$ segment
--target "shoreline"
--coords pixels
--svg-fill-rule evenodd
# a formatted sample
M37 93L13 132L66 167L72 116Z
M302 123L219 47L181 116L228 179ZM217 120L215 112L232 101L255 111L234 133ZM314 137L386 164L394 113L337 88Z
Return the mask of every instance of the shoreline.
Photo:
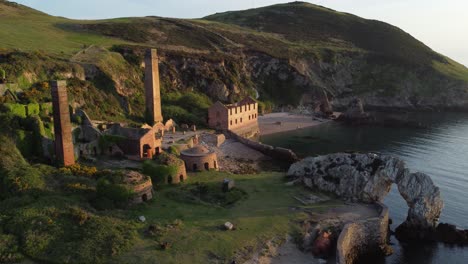
M270 135L275 134L297 130L307 128L318 126L333 121L329 119L322 119L316 118L310 115L305 115L297 114L286 112L280 112L278 113L272 113L261 116L259 116L258 120L260 132L260 136Z

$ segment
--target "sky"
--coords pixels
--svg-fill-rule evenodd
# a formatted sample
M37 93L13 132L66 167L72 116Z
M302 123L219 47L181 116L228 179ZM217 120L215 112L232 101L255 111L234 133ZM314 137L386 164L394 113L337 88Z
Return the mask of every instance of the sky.
M383 21L399 27L423 42L434 50L468 66L468 0L311 0L306 2L322 5L340 11L354 14L365 18ZM14 0L14 1L34 8L52 15L78 19L93 19L138 16L156 16L182 18L198 18L219 12L240 10L265 6L280 3L290 2L286 0L170 0Z

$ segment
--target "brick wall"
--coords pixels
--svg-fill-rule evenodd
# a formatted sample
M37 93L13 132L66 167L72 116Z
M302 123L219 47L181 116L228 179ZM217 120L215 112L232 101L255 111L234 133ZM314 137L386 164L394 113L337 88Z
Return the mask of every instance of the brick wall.
M74 149L72 137L72 129L70 119L68 99L65 81L51 81L52 93L53 114L54 120L55 144L55 148L56 156L60 165L67 166L75 164Z

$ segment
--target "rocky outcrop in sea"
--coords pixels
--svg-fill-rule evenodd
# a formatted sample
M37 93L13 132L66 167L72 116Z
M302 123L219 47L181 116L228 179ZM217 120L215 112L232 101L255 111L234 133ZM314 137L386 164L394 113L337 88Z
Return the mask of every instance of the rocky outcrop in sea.
M339 153L325 156L307 158L292 165L287 175L299 177L309 187L333 193L346 200L366 203L381 202L391 189L392 184L396 184L400 193L407 203L409 208L407 218L403 225L417 227L432 228L436 227L444 204L441 198L439 188L435 186L430 177L422 173L411 173L406 167L403 161L394 157L372 153L362 154Z

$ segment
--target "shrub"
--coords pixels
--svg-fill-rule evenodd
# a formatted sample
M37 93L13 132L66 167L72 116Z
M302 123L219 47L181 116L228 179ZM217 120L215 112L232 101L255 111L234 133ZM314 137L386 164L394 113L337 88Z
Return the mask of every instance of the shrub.
M21 129L17 129L15 132L15 137L17 146L23 156L27 158L31 158L33 156L34 150L34 140L33 133L30 131L26 131Z
M89 220L90 216L86 211L81 208L77 207L73 207L71 208L70 209L70 214L72 219L76 221L79 226L81 226L84 224Z
M163 165L157 164L153 161L148 160L143 163L143 173L151 177L153 184L162 184L167 182L167 178L170 176L174 177L178 176L176 174L178 170L179 169L175 166L167 165Z
M185 93L178 101L178 105L183 107L190 112L200 112L204 110L206 111L212 104L211 100L205 95L203 94L195 93L191 92L193 93Z
M32 139L33 147L32 154L33 154L37 157L42 157L43 153L42 137L45 137L46 135L44 124L40 118L36 115L30 117L32 125Z
M163 115L172 117L172 118L176 123L181 124L203 124L205 123L202 118L199 117L189 112L183 108L179 106L171 105L163 105L162 107Z
M96 190L98 198L99 199L103 198L111 200L116 207L121 207L127 205L130 199L134 197L135 195L134 191L123 182L123 172L112 172L102 172L103 176L101 176L97 183Z
M30 104L26 105L27 113L28 116L37 115L41 114L40 113L40 105L37 103L28 103Z
M2 234L0 232L0 263L17 263L21 261L23 257L19 252L18 243L18 242L15 236Z
M130 247L136 237L136 230L134 225L116 218L106 217L94 215L79 206L73 206L65 205L72 201L57 199L53 197L41 197L35 203L17 208L9 212L10 216L5 225L6 230L17 237L17 240L21 247L22 252L40 262L49 263L103 263L110 258L117 255Z
M265 102L258 101L258 110L259 114L267 114L272 112L273 110L274 104L270 101L263 101Z
M42 116L47 116L51 114L52 114L53 110L52 108L52 104L50 103L44 103L40 104L41 117Z
M180 151L175 146L171 145L168 150L169 153L177 156L180 156Z
M14 104L6 103L5 106L11 114L24 118L27 116L26 111L25 105L21 104Z
M126 186L122 184L118 184L112 183L108 180L104 178L99 180L96 188L98 195L98 196L107 198L117 203L118 204L122 204L127 203L129 199L133 197L133 192Z
M182 94L178 92L164 93L162 98L163 112L163 116L171 116L176 122L181 124L184 123L189 124L206 125L207 110L212 104L211 100L205 95L200 93L190 92Z
M166 193L167 197L173 200L185 203L205 204L209 204L226 207L229 207L233 205L237 202L247 197L248 195L244 190L237 188L232 189L228 192L224 192L219 184L194 183L195 184L172 190Z
M32 189L41 189L46 185L43 178L39 171L31 167L29 163L26 162L17 148L11 139L4 136L0 136L0 159L0 182L3 184L0 184L0 197L4 198L13 195Z
M89 178L94 178L98 175L98 171L96 167L91 167L83 165L77 164L73 164L75 165L68 166L60 169L59 172L63 174Z

